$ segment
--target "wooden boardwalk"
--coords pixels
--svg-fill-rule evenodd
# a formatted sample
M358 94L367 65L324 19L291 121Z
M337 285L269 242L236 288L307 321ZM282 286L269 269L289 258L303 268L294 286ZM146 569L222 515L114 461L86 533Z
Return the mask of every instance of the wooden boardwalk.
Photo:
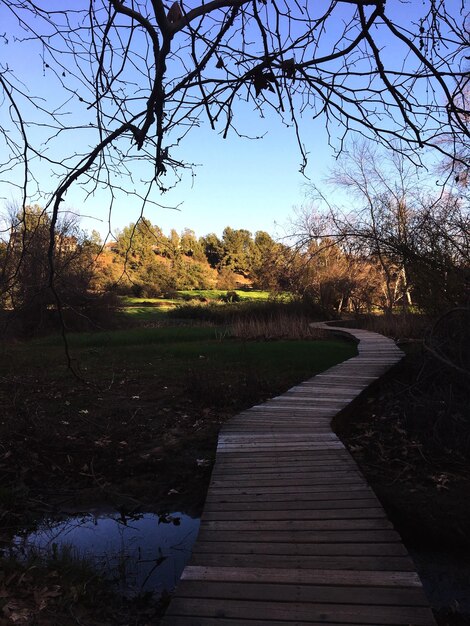
M331 430L330 424L333 417L369 385L401 359L402 353L391 340L371 332L343 329L359 340L358 355L293 388L286 393L234 416L220 432L217 455L198 537L190 564L186 567L163 621L163 626L292 626L309 624L418 625L435 625L413 563L376 497L342 443Z

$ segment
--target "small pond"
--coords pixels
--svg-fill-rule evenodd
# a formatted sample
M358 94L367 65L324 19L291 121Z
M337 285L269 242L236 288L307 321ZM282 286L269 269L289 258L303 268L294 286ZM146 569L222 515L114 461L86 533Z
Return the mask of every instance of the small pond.
M152 513L124 515L114 512L69 516L59 521L43 521L35 531L16 535L13 542L13 552L19 556L40 555L47 557L64 554L85 559L116 584L120 592L129 597L146 592L159 596L165 591L172 592L191 556L191 551L198 534L200 520L179 511L160 515ZM467 555L458 555L437 551L415 550L411 552L429 600L434 608L451 608L463 613L470 613L470 567Z
M180 512L161 515L150 513L125 516L118 513L72 516L60 521L44 521L35 531L15 536L13 544L14 553L25 556L36 554L51 557L63 554L86 559L116 584L122 593L131 597L143 592L150 592L158 596L165 591L171 591L175 586L188 560L199 529L199 519Z

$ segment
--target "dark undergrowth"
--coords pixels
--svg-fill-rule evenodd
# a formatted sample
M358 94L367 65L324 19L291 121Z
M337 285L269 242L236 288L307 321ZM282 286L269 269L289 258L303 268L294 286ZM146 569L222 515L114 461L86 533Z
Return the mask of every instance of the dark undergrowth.
M423 346L423 329L430 326L424 318L418 317L413 320L391 322L385 319L378 321L361 320L361 326L371 330L385 331L400 340L406 353L404 360L366 394L335 419L335 430L348 447L383 504L389 516L410 550L427 552L440 551L454 556L465 563L470 564L470 386L468 377L435 358ZM435 612L440 626L461 626L470 624L470 617L460 612L458 604Z

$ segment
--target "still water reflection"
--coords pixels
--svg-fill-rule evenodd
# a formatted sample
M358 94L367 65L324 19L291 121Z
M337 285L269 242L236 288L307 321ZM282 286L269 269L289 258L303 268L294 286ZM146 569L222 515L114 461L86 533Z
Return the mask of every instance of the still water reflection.
M74 557L84 558L91 562L110 579L117 583L121 592L129 596L144 592L150 592L159 595L164 591L171 591L178 581L184 567L188 560L199 529L199 520L179 512L164 515L150 514L142 514L131 516L122 516L117 513L69 517L59 522L43 522L34 532L14 537L14 550L24 555L38 554L51 557L68 554Z

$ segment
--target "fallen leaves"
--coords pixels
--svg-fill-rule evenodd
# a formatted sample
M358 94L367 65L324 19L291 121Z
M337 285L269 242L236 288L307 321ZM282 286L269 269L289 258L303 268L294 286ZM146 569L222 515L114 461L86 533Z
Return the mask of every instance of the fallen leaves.
M56 572L42 574L35 565L22 571L20 566L18 570L7 576L0 576L0 595L3 617L13 624L29 624L37 622L37 614L45 611L55 600L63 595L63 588L51 580L50 584L44 585L40 578L52 579L56 576Z

